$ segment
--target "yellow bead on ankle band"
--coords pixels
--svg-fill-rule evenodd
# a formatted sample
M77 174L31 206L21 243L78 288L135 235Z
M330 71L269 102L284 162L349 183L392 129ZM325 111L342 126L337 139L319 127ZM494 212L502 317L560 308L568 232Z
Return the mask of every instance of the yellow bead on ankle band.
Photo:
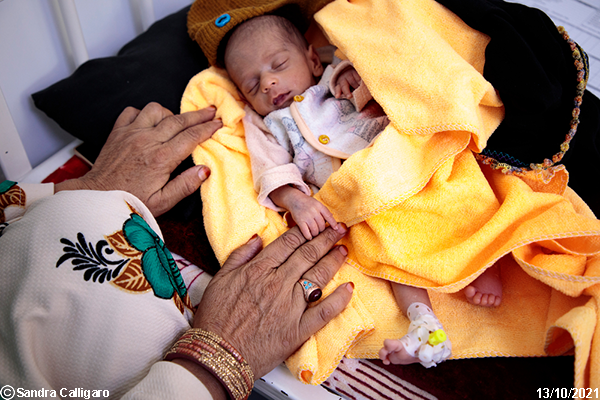
M444 330L442 329L438 329L430 334L429 337L428 342L431 346L435 346L446 341L447 337Z

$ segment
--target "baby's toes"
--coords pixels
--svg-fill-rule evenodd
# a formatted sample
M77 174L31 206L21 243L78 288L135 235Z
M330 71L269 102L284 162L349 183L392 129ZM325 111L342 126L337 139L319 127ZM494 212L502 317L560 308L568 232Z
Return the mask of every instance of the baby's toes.
M501 302L501 296L490 295L490 299L491 298L488 302L490 307L496 307L500 306Z
M465 288L464 292L465 296L469 299L471 299L476 295L477 291L473 286L469 286Z
M483 297L482 293L478 292L473 286L468 286L465 290L464 292L466 297L469 302L470 303L476 305L481 305Z
M478 303L474 303L476 304L485 307L495 307L499 306L501 301L501 297L493 295L494 294L483 294L482 296L481 294L481 299Z
M388 356L390 353L390 351L384 347L380 349L378 354L380 359L385 365L389 365L390 363Z
M480 303L478 304L481 306L487 307L488 306L492 304L490 303L494 300L492 298L495 296L487 294L482 294Z

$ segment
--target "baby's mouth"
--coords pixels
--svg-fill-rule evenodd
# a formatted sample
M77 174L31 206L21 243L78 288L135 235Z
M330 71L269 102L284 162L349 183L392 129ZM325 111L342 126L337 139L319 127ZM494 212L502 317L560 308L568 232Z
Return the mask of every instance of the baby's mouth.
M276 107L278 107L282 105L285 101L289 94L289 92L276 96L273 100L273 105Z

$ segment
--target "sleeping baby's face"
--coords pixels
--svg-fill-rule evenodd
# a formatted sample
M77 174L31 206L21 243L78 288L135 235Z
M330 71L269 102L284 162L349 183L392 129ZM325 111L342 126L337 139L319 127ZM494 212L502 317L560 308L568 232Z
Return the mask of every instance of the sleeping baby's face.
M287 107L293 102L294 96L299 95L315 84L315 76L321 75L322 68L318 55L310 45L305 50L291 40L286 40L282 34L274 34L272 30L265 27L251 30L238 35L233 35L228 44L225 55L225 65L230 77L244 97L258 114L264 116L273 111Z

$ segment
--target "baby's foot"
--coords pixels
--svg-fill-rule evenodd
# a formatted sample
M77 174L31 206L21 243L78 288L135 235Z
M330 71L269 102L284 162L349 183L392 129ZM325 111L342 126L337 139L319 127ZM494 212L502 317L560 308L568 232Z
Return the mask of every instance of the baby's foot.
M488 269L468 286L465 288L464 293L468 301L472 304L487 307L496 307L501 304L502 294L502 285L500 277L500 271L498 266L494 265Z
M406 365L419 362L419 358L413 355L409 354L405 347L400 340L396 339L384 339L384 347L379 350L379 357L385 365L393 364Z
M407 310L407 316L411 321L407 334L399 340L385 339L384 346L379 352L380 359L387 365L391 363L405 365L419 362L427 368L434 366L450 357L451 353L451 344L446 335L441 324L431 309L427 305L417 302L410 305Z

